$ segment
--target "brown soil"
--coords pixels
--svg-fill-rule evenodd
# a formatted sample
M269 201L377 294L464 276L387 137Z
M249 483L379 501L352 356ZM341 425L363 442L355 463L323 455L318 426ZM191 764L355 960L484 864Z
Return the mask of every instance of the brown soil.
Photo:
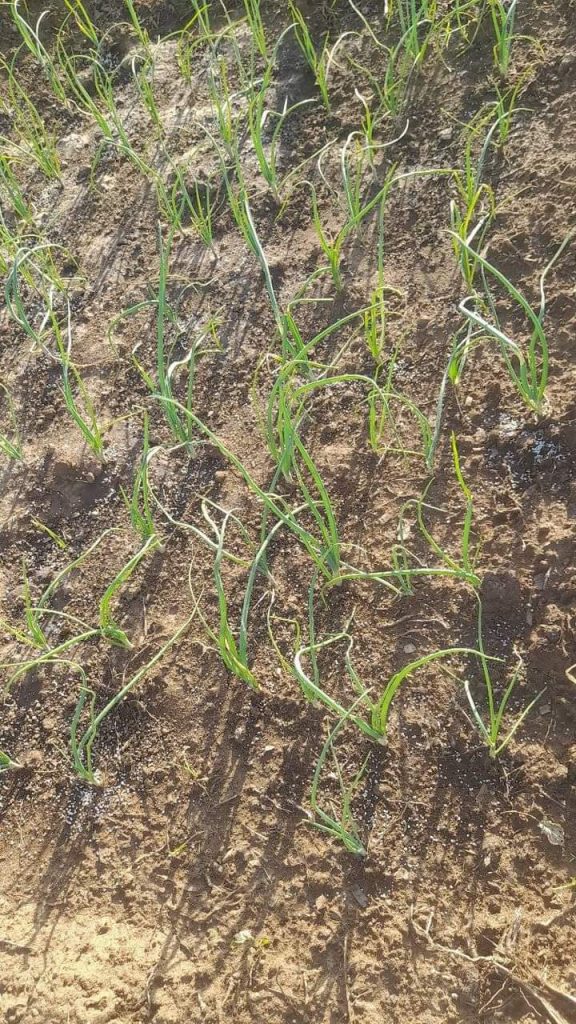
M103 785L82 784L72 772L67 736L80 685L74 672L44 668L19 680L1 705L0 744L25 767L0 775L0 1018L8 1024L183 1024L189 1022L372 1024L576 1021L576 903L568 882L576 873L576 704L566 669L575 662L576 556L575 246L571 245L547 281L551 373L545 415L536 422L516 394L494 349L486 345L467 364L459 394L448 399L430 504L448 511L430 514L436 535L455 543L463 506L451 466L450 431L457 431L461 463L475 498L486 649L513 665L519 652L527 668L510 706L516 713L542 689L544 695L501 759L490 761L466 715L462 686L434 664L406 685L394 705L387 748L377 748L350 730L341 747L342 768L351 774L369 757L353 810L368 856L357 858L309 826L309 787L328 721L279 666L268 639L266 583L258 582L250 629L251 660L262 689L255 694L225 670L198 622L103 725L94 750ZM59 368L3 315L0 375L14 397L23 440L24 462L1 462L0 590L4 620L22 622L22 557L35 595L111 524L120 527L67 583L57 606L93 622L101 593L137 546L123 501L141 450L143 407L151 411L151 444L171 444L164 420L129 356L136 343L142 365L154 368L155 318L148 308L106 332L120 310L147 297L157 284L156 207L135 167L108 152L89 181L97 134L87 118L62 111L28 58L21 58L27 83L57 136L64 169L62 186L32 173L26 184L47 235L71 251L82 275L72 287L73 351L102 422L110 423L104 464L87 451L61 400ZM575 222L576 11L572 2L521 2L514 60L512 80L527 79L508 144L487 168L499 211L488 238L490 258L537 304L537 277ZM185 329L218 314L223 351L201 360L195 399L197 411L265 488L271 473L250 389L261 357L274 348L274 323L258 268L224 207L216 225L214 257L190 230L174 242L172 298L190 282L177 310ZM396 381L432 417L458 316L461 281L447 233L451 184L442 176L417 179L392 198L387 221L386 283L401 294L393 297L392 340L401 345ZM429 478L420 460L369 452L361 391L347 385L313 399L305 434L334 503L345 544L361 544L372 567L386 562L403 502L419 494ZM469 588L438 579L396 602L370 583L331 589L318 613L318 633L326 636L345 624L354 608L355 664L363 679L377 685L417 653L475 643L476 600ZM118 618L135 645L130 652L100 642L83 650L82 663L100 704L162 645L189 613L188 568L214 622L209 552L188 533L165 524L163 547L146 559L121 595ZM378 180L393 159L401 169L457 166L464 151L459 127L495 95L488 31L467 52L431 53L412 84L405 114L385 129L384 140L405 134L377 163ZM153 474L164 503L178 519L200 523L200 495L234 509L256 538L262 510L217 450L200 444L190 462L180 452L160 457ZM268 193L255 187L252 208L279 295L286 300L321 260L304 191L281 215ZM285 171L333 137L342 144L359 120L355 75L343 59L333 80L334 110L327 117L319 104L304 107L287 125L280 156ZM177 153L198 146L203 175L214 170L197 114L209 105L202 67L189 87L177 73L172 42L158 49L157 98ZM345 257L345 291L336 298L326 278L317 292L333 302L299 307L305 336L366 303L375 284L375 223L371 219ZM281 532L270 556L277 616L305 622L311 568L290 538ZM278 96L288 87L293 101L316 93L299 55L291 51L278 68ZM308 5L317 33L362 27L347 3ZM167 34L187 20L188 4L150 2L145 7L151 34ZM317 355L326 359L346 337L352 342L340 366L354 373L372 372L363 341L345 332ZM341 645L321 658L322 680L337 693L344 671ZM121 0L95 0L89 6L100 28L125 19ZM151 131L126 82L122 111L133 135ZM245 573L225 570L233 623L239 620ZM2 51L7 57L16 43L7 14L0 12ZM278 34L284 4L267 3L267 21ZM65 552L34 525L35 517L67 540ZM288 657L292 627L277 622L277 641ZM22 657L22 650L5 635L1 658ZM275 369L269 365L257 384L264 402ZM375 27L382 4L358 1ZM414 549L429 560L426 544L412 536Z

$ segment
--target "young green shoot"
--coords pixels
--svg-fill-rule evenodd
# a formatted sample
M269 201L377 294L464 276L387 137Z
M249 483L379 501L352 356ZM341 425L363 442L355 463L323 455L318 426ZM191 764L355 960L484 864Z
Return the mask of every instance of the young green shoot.
M361 782L367 768L368 756L350 781L346 783L336 754L335 745L336 738L348 719L350 713L347 713L329 732L318 758L312 781L310 792L310 803L314 818L309 824L320 831L341 842L347 851L358 856L366 856L366 850L359 836L351 807L353 797ZM338 815L332 807L325 811L319 804L319 793L322 771L329 755L331 754L340 793L340 809ZM354 704L350 710L354 709Z
M51 321L61 364L62 374L62 391L66 407L73 420L79 428L85 440L97 456L102 457L104 449L104 435L98 423L94 406L78 370L72 361L71 354L72 343L70 302L66 299L66 341L64 339L59 321L55 314L51 311ZM79 403L72 387L73 380L82 403Z
M4 751L0 749L0 774L12 770L21 770L23 766Z
M313 73L326 110L330 112L330 99L328 89L328 73L330 58L332 52L328 44L328 36L325 36L319 51L317 51L303 14L292 0L288 0L288 8L293 21L296 40L306 61Z
M70 745L74 767L79 777L89 783L96 784L99 776L94 772L93 757L93 745L105 720L165 655L174 644L178 642L188 629L194 617L196 608L192 613L167 641L162 646L155 655L134 674L96 714L96 693L86 685L82 687L70 728ZM88 723L83 732L79 733L80 725L84 710L88 709Z
M509 702L519 680L524 661L519 657L499 702L496 697L494 684L491 676L489 663L490 659L485 653L482 632L482 605L479 598L478 607L478 646L482 669L486 707L486 712L482 712L477 699L473 696L469 680L464 681L464 688L471 710L474 724L477 728L483 741L489 749L490 758L496 758L505 750L528 715L545 691L543 690L524 708L507 731L503 728L503 720Z

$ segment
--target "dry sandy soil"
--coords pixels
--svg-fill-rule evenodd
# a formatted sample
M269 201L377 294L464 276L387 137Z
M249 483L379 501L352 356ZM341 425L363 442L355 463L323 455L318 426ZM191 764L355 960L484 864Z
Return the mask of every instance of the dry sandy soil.
M67 736L79 689L76 674L47 668L25 675L5 696L0 719L0 743L24 768L0 775L0 1019L8 1024L217 1024L401 1024L529 1024L576 1021L576 906L569 882L576 874L576 702L566 671L576 660L576 397L576 247L572 244L555 266L547 290L551 373L544 416L537 420L523 407L493 346L482 347L467 366L460 392L448 397L432 490L432 526L449 541L463 510L451 463L450 430L457 431L461 463L474 496L486 649L513 665L518 651L527 667L510 706L515 713L543 689L540 701L501 758L490 761L465 713L463 687L434 664L414 677L394 705L387 748L347 735L339 755L347 773L369 762L353 806L366 857L354 856L309 825L309 787L325 732L325 713L303 700L295 680L282 669L267 637L265 583L259 581L250 629L252 661L262 689L254 693L226 671L197 622L105 723L94 749L102 785L83 784L72 772ZM58 140L64 177L56 184L31 171L25 183L46 234L72 252L80 271L71 286L75 356L102 422L109 424L104 462L87 451L61 400L59 367L2 314L0 372L16 403L24 460L0 465L0 593L5 621L22 622L22 557L35 594L111 524L119 527L67 582L57 606L92 621L103 589L137 546L120 490L129 489L142 442L142 409L150 409L152 444L169 443L165 422L129 355L136 345L143 366L154 364L154 316L148 308L107 331L122 308L147 299L157 283L156 206L146 182L129 162L108 152L90 175L98 134L86 116L61 107L26 56L21 71ZM521 1L512 80L524 82L510 138L486 168L499 208L488 238L490 258L536 303L538 275L576 222L576 10L572 2ZM194 407L265 487L271 472L250 391L260 358L273 347L274 325L261 275L223 203L211 253L191 230L176 237L172 259L174 297L188 283L177 310L185 329L218 315L222 350L200 361ZM440 175L416 180L393 197L387 217L386 282L392 291L391 339L401 346L396 380L431 417L459 315L462 282L448 236L451 183ZM397 537L398 511L429 479L421 462L389 453L383 460L369 450L361 394L349 384L312 401L306 435L333 500L346 543L363 545L371 564L382 562ZM318 631L326 636L355 613L355 653L362 678L382 682L414 652L475 643L476 598L469 588L442 579L418 583L414 595L396 600L369 584L334 587L318 612ZM212 617L209 553L192 536L165 521L162 546L146 559L121 595L118 618L135 645L129 652L101 642L87 645L81 661L101 702L157 650L189 613L188 567ZM397 122L386 125L384 140L404 136L380 157L377 174L393 160L402 169L458 166L463 158L462 127L493 96L492 43L486 28L470 50L428 55ZM162 500L178 520L198 521L200 494L233 509L257 536L259 505L216 448L203 444L189 461L180 454L161 456L153 472ZM288 298L321 261L307 196L296 196L281 216L269 192L255 187L252 209L279 296ZM188 85L177 72L173 41L157 48L156 96L177 153L196 147L210 174L209 146L198 124L209 106L201 61ZM331 115L318 104L303 107L286 126L280 156L284 172L331 138L344 141L358 120L355 71L342 59L334 76ZM334 301L301 307L301 329L307 334L364 305L375 284L374 221L345 253L343 291L337 297L326 280L316 292ZM287 535L280 534L272 555L278 644L288 656L293 633L279 618L305 620L310 567ZM289 47L277 70L277 93L295 100L317 95L301 56ZM363 28L348 3L307 6L316 33ZM183 25L188 4L150 2L138 6L153 38ZM127 80L118 84L122 115L134 137L151 130ZM88 6L101 29L126 19L120 0L96 0ZM343 364L350 372L371 372L370 357L353 335ZM234 567L226 575L232 619L238 621L245 574ZM343 674L342 649L321 658L322 676L336 689ZM7 57L18 42L6 11L0 11L0 46ZM278 35L283 4L264 3L267 26ZM127 28L111 33L111 51L134 44ZM2 641L3 661L22 655L8 633ZM383 4L358 1L375 28ZM69 547L61 552L34 518L64 537ZM63 5L49 1L48 37ZM266 393L274 368L266 366L259 385ZM415 536L414 546L426 560L426 544Z

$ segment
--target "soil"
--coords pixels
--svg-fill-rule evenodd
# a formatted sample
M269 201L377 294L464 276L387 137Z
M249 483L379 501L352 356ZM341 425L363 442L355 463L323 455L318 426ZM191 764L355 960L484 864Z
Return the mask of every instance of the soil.
M544 412L538 419L524 407L494 346L477 349L447 402L429 502L429 528L455 552L464 503L452 469L450 433L456 431L463 474L473 494L486 651L505 660L494 670L499 687L520 656L526 666L509 705L512 716L544 692L501 757L489 759L468 716L462 683L437 663L414 675L394 703L387 746L378 747L349 729L338 747L341 769L350 777L368 760L352 809L367 856L357 857L311 826L310 785L329 722L323 711L303 699L295 679L281 667L267 635L270 581L258 580L250 624L251 665L261 687L257 693L227 672L198 621L105 722L93 749L100 786L75 778L67 745L80 682L72 668L42 666L7 689L0 715L0 743L23 767L0 775L0 1018L8 1024L217 1024L354 1024L528 1024L576 1021L576 904L570 882L576 874L576 702L568 670L576 661L576 372L574 360L576 246L571 244L548 277L546 321L552 365ZM57 138L64 173L60 185L29 169L25 185L47 237L70 253L73 354L107 434L103 462L86 448L61 399L59 366L2 313L0 375L15 402L23 447L21 463L3 458L0 473L0 590L3 621L23 623L23 558L34 596L109 527L117 527L60 589L55 607L93 622L106 585L138 547L124 502L142 449L142 410L150 411L150 445L165 445L152 469L155 487L175 520L200 525L202 496L233 510L257 539L261 505L216 446L198 444L191 459L170 447L167 424L132 359L154 370L156 321L150 306L115 323L119 312L154 295L158 274L155 200L137 169L109 150L94 167L98 131L81 112L61 108L27 54L20 56L22 77ZM524 83L510 137L485 170L498 204L485 251L537 307L539 275L576 222L576 9L573 2L526 0L519 7L511 81ZM170 296L184 335L216 316L222 350L199 359L194 408L265 489L272 474L253 397L266 401L275 366L261 359L274 348L274 324L261 274L222 202L212 254L190 228L173 242ZM400 346L395 381L432 418L459 317L462 282L449 237L450 177L416 177L391 197L386 226L386 284L390 291L390 346ZM387 562L403 504L421 493L430 478L421 459L370 451L362 389L346 383L312 399L305 437L328 487L348 551L359 544L370 567ZM367 684L380 685L416 654L476 643L477 600L470 587L437 577L397 600L373 583L343 583L318 602L317 635L327 637L353 619L355 666ZM82 664L99 706L159 649L191 612L188 572L210 622L217 620L209 551L191 533L160 518L163 545L142 562L116 603L116 619L133 641L129 651L101 641L83 646ZM394 161L400 170L461 165L463 125L496 95L488 21L472 47L427 54L397 120L383 125L381 141L400 139L377 156L376 183ZM250 201L279 297L286 302L323 259L312 227L308 191L297 191L284 211L256 184ZM157 48L155 91L175 155L193 149L200 179L213 182L216 166L200 124L209 107L205 67L199 59L189 84L179 75L173 39ZM317 103L304 106L286 124L280 156L283 174L334 138L341 147L362 113L353 88L363 88L342 50L334 72L330 115ZM314 294L330 301L296 306L305 337L367 303L376 283L374 217L344 254L342 293L322 278ZM287 659L294 639L290 618L305 628L311 567L292 538L281 531L270 553L276 642ZM288 48L276 72L278 104L317 96L299 51ZM373 372L370 356L355 328L346 328L316 353L324 361L350 343L338 365L352 373ZM315 34L362 30L360 20L347 3L307 5ZM191 16L188 3L138 3L152 38L175 31ZM130 136L153 136L128 78L117 87ZM344 692L344 647L340 643L320 657L321 678L331 692ZM121 0L97 0L87 5L101 30L126 20ZM224 570L232 622L239 620L246 570L233 566ZM126 25L109 33L112 61L135 44ZM8 59L18 42L5 9L0 14L1 53ZM271 38L285 23L284 4L264 3ZM0 653L3 662L23 659L23 649L6 631ZM62 19L60 3L28 4L47 9L46 39ZM383 4L357 1L377 32ZM364 37L365 58L380 75L383 57ZM431 553L414 526L409 542L425 563ZM324 165L329 181L338 184L337 146ZM398 415L398 434L417 444L407 417ZM329 771L322 790L328 800L336 781ZM460 666L478 688L477 665ZM38 521L64 539L62 551ZM246 168L257 167L246 141Z

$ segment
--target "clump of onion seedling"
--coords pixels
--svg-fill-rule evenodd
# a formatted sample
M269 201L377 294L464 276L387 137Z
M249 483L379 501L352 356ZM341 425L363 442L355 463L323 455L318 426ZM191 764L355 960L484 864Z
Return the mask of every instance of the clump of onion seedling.
M378 695L373 695L358 676L351 659L351 636L345 630L321 641L316 640L298 649L294 657L293 672L306 698L325 707L338 719L346 719L356 726L364 735L380 744L386 744L391 707L400 689L414 674L438 660L443 661L467 655L480 656L480 651L466 647L455 647L438 650L414 659L392 674ZM328 646L341 641L347 641L348 650L345 662L347 674L357 695L362 694L354 705L347 708L330 694L314 677L314 671L310 675L304 667L304 657L310 657L314 667L314 660L319 652ZM364 715L353 710L359 704L364 707Z
M89 783L96 783L98 778L93 766L93 745L105 720L164 656L168 651L186 632L194 617L194 611L150 660L146 662L97 713L96 708L97 694L84 682L70 726L70 745L74 768L79 777ZM80 729L85 711L88 711L88 722L81 733Z
M506 76L510 68L512 45L514 38L514 32L517 4L517 0L488 0L488 4L493 28L496 40L494 48L494 60L502 76Z
M10 63L0 58L0 66L7 76L7 99L0 101L0 107L11 119L12 131L17 133L19 140L17 145L5 136L0 136L6 152L12 151L16 160L21 160L31 156L48 179L59 179L61 175L61 166L56 144L56 136L48 130L44 120L25 88L20 85L15 70L16 55Z
M411 499L405 503L401 511L399 526L400 543L396 547L396 554L402 553L402 564L406 565L409 561L408 552L403 539L407 532L406 525L406 514L408 510L414 510L419 531L428 545L448 572L476 588L480 586L481 580L476 571L475 566L480 545L472 545L472 531L474 512L473 496L463 477L455 434L452 433L451 442L453 465L456 481L465 501L465 510L459 538L460 553L458 558L449 552L433 535L428 527L425 517L425 510L442 511L427 503L426 499L433 480L428 485L419 499Z
M459 307L462 313L473 326L498 343L512 381L528 406L538 413L541 409L548 381L549 367L549 355L547 335L543 325L546 310L545 279L573 236L570 231L540 276L540 306L537 312L513 283L495 266L473 248L470 241L458 237L457 241L462 250L476 260L481 269L483 292L471 295L462 300ZM491 286L491 280L500 285L508 299L522 312L530 327L530 334L527 344L522 346L503 329Z
M85 440L97 456L102 457L104 448L104 435L98 423L95 408L80 374L71 357L72 336L71 331L71 312L69 303L66 299L66 341L64 339L58 319L52 310L50 317L62 370L62 391L66 407L73 420L79 428ZM75 394L75 390L80 398L80 403ZM75 385L75 389L71 386L73 381Z
M326 110L330 111L330 101L328 89L328 72L333 51L329 46L328 35L325 36L320 49L317 50L307 25L304 15L292 0L288 0L289 12L293 19L296 40L306 61L313 73Z
M202 514L215 539L216 543L213 566L213 574L218 604L219 626L217 631L212 629L204 615L198 609L198 614L208 635L215 645L226 668L252 689L258 689L258 683L248 665L246 647L240 648L229 623L228 603L222 575L222 566L225 536L228 524L231 519L244 530L239 520L231 511L224 512L221 525L217 523L205 500L202 504ZM220 510L215 504L214 509ZM191 590L191 575L189 581Z
M129 511L132 524L134 528L140 535L144 542L154 535L155 527L151 507L151 498L149 480L150 447L149 440L149 417L145 412L143 427L143 443L142 454L134 478L131 495L129 496L122 490L123 497Z
M46 17L48 11L41 12L34 27L28 23L21 12L23 6L20 0L9 0L9 9L12 20L23 41L24 45L34 57L43 70L55 95L63 104L67 104L67 95L58 74L58 66L40 39L40 28L42 20Z
M478 646L481 663L486 706L484 712L479 706L478 700L474 697L468 679L464 683L464 689L471 709L473 722L489 751L490 757L496 758L505 750L524 721L544 692L543 690L524 708L507 732L503 726L503 720L511 697L519 680L523 667L523 660L519 657L499 702L496 697L494 684L491 676L489 663L490 659L485 653L482 632L482 605L479 599L478 610Z
M125 632L115 623L111 613L112 600L120 589L129 579L145 555L159 544L155 536L150 537L139 551L121 568L107 588L99 603L98 625L93 626L77 616L52 608L49 603L64 580L88 558L117 528L111 527L106 530L84 551L60 570L35 603L33 601L25 563L23 571L24 624L21 629L6 623L1 623L19 643L38 652L20 661L4 663L1 667L12 669L7 684L10 688L20 677L44 664L55 664L74 647L92 640L104 639L116 645L127 648L132 646ZM52 643L45 627L46 617L53 622L63 621L69 628L70 635L60 642Z
M345 780L335 749L335 740L347 720L345 715L330 731L322 748L315 768L310 791L310 803L314 819L309 824L325 834L341 842L347 851L359 856L366 856L366 850L359 836L351 806L354 795L361 783L366 770L368 759L367 757L349 782ZM339 807L338 812L331 805L327 810L318 803L322 772L330 754L339 789Z

